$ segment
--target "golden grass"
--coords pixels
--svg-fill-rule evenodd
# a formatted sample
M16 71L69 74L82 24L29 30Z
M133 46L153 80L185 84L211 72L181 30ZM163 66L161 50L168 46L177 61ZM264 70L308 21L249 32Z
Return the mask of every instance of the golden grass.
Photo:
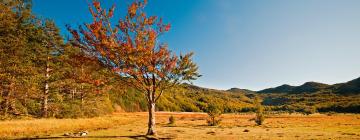
M176 139L267 139L356 139L360 139L360 115L354 114L338 114L330 116L319 114L310 115L308 116L296 114L290 115L274 115L267 118L263 126L256 126L254 122L248 120L254 117L254 114L241 115L233 114L228 114L222 115L222 122L220 126L212 127L206 125L206 121L207 115L203 113L172 113L162 112L157 114L157 129L159 138ZM0 122L0 137L33 137L38 136L41 138L49 138L68 139L68 137L60 136L66 132L74 132L82 130L87 130L91 133L84 139L145 139L143 135L147 132L147 113L143 112L141 113L120 113L109 116L87 119L65 119L61 120L55 119L24 120ZM168 117L172 115L176 118L176 125L168 125ZM247 130L250 132L243 132Z
M19 137L24 137L41 136L48 135L56 133L70 132L74 132L87 130L104 129L111 128L115 126L125 124L135 120L128 117L118 115L114 116L108 116L92 118L76 119L44 119L22 120L18 120L4 121L0 122L0 138Z

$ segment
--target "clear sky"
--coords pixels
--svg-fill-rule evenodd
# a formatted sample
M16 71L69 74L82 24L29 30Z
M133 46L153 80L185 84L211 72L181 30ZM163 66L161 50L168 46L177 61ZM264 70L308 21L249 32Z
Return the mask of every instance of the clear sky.
M313 81L331 84L348 81L360 77L360 0L227 0L150 0L147 8L148 14L160 16L172 24L172 29L160 40L168 43L171 49L178 52L195 51L194 60L198 63L202 77L193 83L197 85L210 88L227 89L234 87L258 90L283 84L298 85L308 81ZM33 11L40 16L53 19L62 30L63 35L68 34L65 28L65 24L77 25L91 20L88 10L86 0L33 0ZM132 2L129 0L102 0L105 6L109 7L115 2L117 7L115 12L116 18L123 17L127 6Z

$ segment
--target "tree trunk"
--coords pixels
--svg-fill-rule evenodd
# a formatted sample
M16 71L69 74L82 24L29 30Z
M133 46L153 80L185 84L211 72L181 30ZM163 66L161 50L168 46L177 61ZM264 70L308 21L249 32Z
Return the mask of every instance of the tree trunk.
M82 92L81 94L81 98L80 96L81 100L81 105L82 107L85 101L84 98L84 94Z
M81 107L83 107L85 95L83 87L83 83L81 83L81 88L80 86L81 90L80 92L81 92L80 96L81 95L80 99L81 97ZM82 64L81 66L81 78L85 78L84 75L85 77L84 73L84 69Z
M8 116L9 104L10 96L10 92L8 92L5 98L3 99L5 99L4 108L4 116L7 117Z
M5 98L5 103L4 112L4 116L7 117L9 113L12 103L12 97L11 97L13 93L14 89L13 90L15 83L13 81L14 77L12 77L11 82L8 88L7 94Z
M44 118L48 117L48 97L46 94L43 98L43 102L42 113L42 117L46 117Z
M82 108L85 102L85 97L86 93L84 92L83 83L81 83L81 87L80 96L81 102L81 106Z
M16 107L16 103L15 99L11 99L13 100L10 100L10 108L12 112L13 115L20 115L20 111L19 113Z
M75 99L76 87L73 91L72 89L72 94L71 99L74 100Z
M147 135L151 135L154 136L156 135L155 126L155 102L151 101L150 102L148 105L149 115L148 130Z
M48 62L50 58L48 57L47 56L46 72L45 88L43 99L42 115L42 117L48 117L48 102L49 86L48 82L50 75L50 71L49 62Z

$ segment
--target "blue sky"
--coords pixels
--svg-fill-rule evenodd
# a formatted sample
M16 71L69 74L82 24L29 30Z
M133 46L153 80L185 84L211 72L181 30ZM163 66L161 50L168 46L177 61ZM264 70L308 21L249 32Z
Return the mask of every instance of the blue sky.
M171 49L178 53L182 52L195 51L194 59L198 63L202 77L194 82L194 84L205 87L220 89L228 89L234 87L258 90L283 84L298 85L308 81L313 81L331 84L348 81L360 77L360 0L230 0L150 0L146 9L149 15L156 15L162 17L173 25L170 32L164 35L161 41L168 43ZM64 35L68 34L65 28L65 24L77 25L92 20L88 11L86 0L33 0L33 10L37 15L54 20L61 29ZM109 8L115 2L117 7L115 12L116 18L123 17L131 0L102 0L104 5Z

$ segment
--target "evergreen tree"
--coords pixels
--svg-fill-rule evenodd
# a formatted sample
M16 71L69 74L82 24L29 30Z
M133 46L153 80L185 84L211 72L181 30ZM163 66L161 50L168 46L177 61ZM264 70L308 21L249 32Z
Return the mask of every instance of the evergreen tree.
M28 39L27 32L35 27L30 23L32 23L33 17L30 11L30 2L17 0L11 1L5 1L5 0L0 2L0 61L1 59L0 65L1 97L2 97L1 104L1 113L6 116L10 114L14 115L18 115L20 113L16 106L17 101L25 98L31 88L25 88L31 86L32 83L30 78L33 72L31 68L28 68L32 66L31 57L28 53L31 49L28 45L29 40Z

